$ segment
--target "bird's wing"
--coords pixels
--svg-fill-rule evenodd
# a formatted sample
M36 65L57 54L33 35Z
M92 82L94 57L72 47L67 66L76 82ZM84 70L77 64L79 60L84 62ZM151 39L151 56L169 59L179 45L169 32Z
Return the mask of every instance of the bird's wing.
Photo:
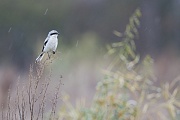
M47 37L44 42L43 48L42 51L43 52L46 45L49 39L49 37Z

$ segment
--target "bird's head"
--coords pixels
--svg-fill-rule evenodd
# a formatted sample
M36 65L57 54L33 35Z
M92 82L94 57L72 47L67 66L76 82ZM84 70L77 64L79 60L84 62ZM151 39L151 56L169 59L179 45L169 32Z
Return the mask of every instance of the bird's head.
M55 30L51 30L48 34L48 36L57 35L59 35L59 33Z

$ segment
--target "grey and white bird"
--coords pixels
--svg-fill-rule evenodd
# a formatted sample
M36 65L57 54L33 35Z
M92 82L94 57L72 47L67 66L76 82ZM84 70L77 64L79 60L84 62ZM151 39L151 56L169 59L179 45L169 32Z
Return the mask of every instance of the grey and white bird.
M44 42L43 48L41 53L36 59L36 63L41 61L45 53L47 53L49 58L50 58L49 53L51 53L55 54L57 48L58 42L58 38L57 38L59 34L56 30L51 30L48 34L48 35Z

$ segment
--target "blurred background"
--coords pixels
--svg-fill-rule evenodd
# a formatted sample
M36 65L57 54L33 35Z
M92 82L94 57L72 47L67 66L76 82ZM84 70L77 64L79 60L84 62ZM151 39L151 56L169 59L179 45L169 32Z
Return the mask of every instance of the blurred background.
M113 34L113 31L123 32L130 17L136 8L140 8L142 15L139 31L139 38L135 42L137 46L137 51L142 57L149 53L154 58L155 62L154 69L158 79L157 84L175 79L179 73L180 69L180 59L179 55L180 47L180 6L180 0L101 0L31 0L27 1L21 0L0 0L0 72L1 76L0 76L3 88L4 91L12 81L18 76L26 76L28 73L30 64L34 64L36 58L41 51L45 38L50 30L54 29L60 32L58 51L56 55L59 59L55 59L51 65L55 80L59 75L63 75L63 90L69 94L73 102L78 98L84 97L89 101L91 101L95 91L96 83L103 77L100 71L101 68L106 68L108 61L104 56L106 52L106 45L114 42L121 41L121 39Z

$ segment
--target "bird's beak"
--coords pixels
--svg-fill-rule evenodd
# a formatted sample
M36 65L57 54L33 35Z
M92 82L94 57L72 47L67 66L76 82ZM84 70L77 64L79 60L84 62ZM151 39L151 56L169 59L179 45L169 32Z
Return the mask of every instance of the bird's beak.
M60 34L59 32L58 35Z

